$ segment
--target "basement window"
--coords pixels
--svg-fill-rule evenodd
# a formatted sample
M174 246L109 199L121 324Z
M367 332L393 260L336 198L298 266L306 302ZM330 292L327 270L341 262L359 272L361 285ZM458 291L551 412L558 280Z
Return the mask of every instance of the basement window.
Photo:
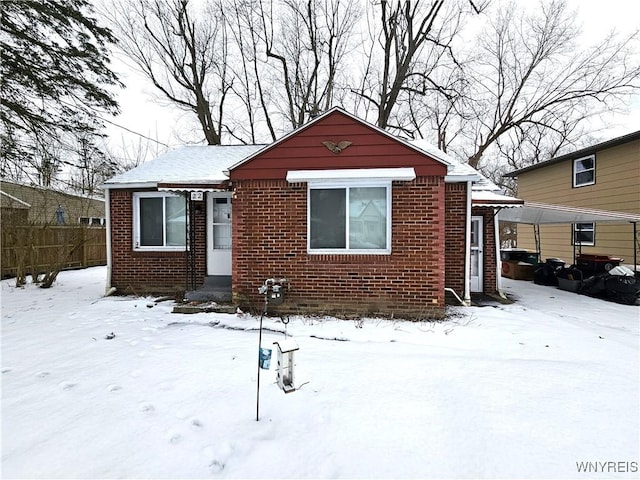
M573 245L590 246L595 246L595 223L580 223L572 225L573 235Z
M595 158L594 154L589 156L574 160L573 167L573 187L581 187L595 184Z
M391 182L375 184L310 184L308 192L308 249L310 253L353 253L386 254L390 253L391 233L391 203L390 198Z
M136 192L134 196L134 219L133 224L134 250L184 250L186 245L186 201L184 197L169 193L155 192Z

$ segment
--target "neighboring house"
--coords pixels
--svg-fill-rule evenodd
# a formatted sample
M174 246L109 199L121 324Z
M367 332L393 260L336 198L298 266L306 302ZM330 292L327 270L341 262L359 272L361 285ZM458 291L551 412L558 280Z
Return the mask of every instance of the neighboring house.
M234 301L241 305L258 306L262 299L257 290L267 278L287 278L287 308L291 311L314 312L379 313L421 318L443 315L446 289L469 301L471 291L492 293L499 289L499 259L496 255L497 207L519 206L522 202L495 192L497 188L466 164L460 164L427 143L402 140L335 107L272 144L265 146L196 146L179 148L135 169L110 179L103 186L108 201L109 275L107 288L125 292L174 292L202 285L206 278L230 278Z
M640 130L623 136L509 173L507 177L517 177L518 197L528 202L539 202L569 207L567 214L583 219L577 223L539 225L539 242L544 258L560 258L571 264L574 260L574 250L586 254L606 255L623 258L626 263L633 263L634 253L637 258L638 238L634 233L634 224L640 215ZM536 249L535 234L531 225L518 225L517 244L519 248ZM586 209L596 209L619 214L619 220L612 219L608 221L596 212L590 212Z
M105 203L104 199L72 194L49 188L26 185L9 181L2 179L0 183L0 206L3 223L10 221L14 224L24 225L28 224L41 225L65 225L84 224L94 226L103 226L105 222Z
M0 182L0 231L1 235L0 264L0 273L3 278L15 276L22 279L25 274L36 272L43 273L48 269L72 268L106 264L106 228L84 228L85 226L94 227L105 227L105 203L104 199L71 194L48 188L30 186L4 180Z

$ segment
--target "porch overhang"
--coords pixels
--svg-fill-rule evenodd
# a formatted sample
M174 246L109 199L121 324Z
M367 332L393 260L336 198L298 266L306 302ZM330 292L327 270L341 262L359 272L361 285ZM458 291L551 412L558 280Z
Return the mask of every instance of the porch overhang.
M228 191L228 182L224 181L219 183L207 183L199 184L191 183L187 184L179 183L158 183L157 186L158 191L163 192L183 193L198 192L213 192Z

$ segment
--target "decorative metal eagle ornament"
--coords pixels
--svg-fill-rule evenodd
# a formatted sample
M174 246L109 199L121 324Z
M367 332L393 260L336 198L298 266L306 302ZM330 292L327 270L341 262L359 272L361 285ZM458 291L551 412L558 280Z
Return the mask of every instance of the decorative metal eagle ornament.
M344 150L352 144L352 141L343 140L336 143L332 141L323 141L322 144L324 145L331 151L335 154L337 154Z

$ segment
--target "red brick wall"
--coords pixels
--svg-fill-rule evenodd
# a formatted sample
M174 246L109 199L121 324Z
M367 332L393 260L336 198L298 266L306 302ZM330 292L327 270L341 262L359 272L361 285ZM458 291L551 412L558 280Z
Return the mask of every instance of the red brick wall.
M233 286L234 298L245 306L259 308L263 298L256 291L266 278L287 278L289 282L286 306L287 310L301 313L364 314L380 314L419 318L433 318L442 316L444 305L445 231L445 185L442 177L420 177L411 182L394 182L392 190L392 253L388 255L349 255L331 254L311 255L307 253L307 184L290 185L284 180L238 180L234 182L233 263Z
M174 293L185 290L186 268L185 252L137 252L133 250L133 192L128 190L111 190L110 195L110 207L112 262L111 285L122 293L145 294L155 294ZM196 284L200 285L203 281L206 270L206 245L205 228L206 206L205 202L194 202L196 209Z
M445 286L452 289L462 298L464 294L464 274L466 239L466 219L467 197L467 183L446 183L445 205L446 221L446 241L445 250L446 260L445 265L446 269Z

